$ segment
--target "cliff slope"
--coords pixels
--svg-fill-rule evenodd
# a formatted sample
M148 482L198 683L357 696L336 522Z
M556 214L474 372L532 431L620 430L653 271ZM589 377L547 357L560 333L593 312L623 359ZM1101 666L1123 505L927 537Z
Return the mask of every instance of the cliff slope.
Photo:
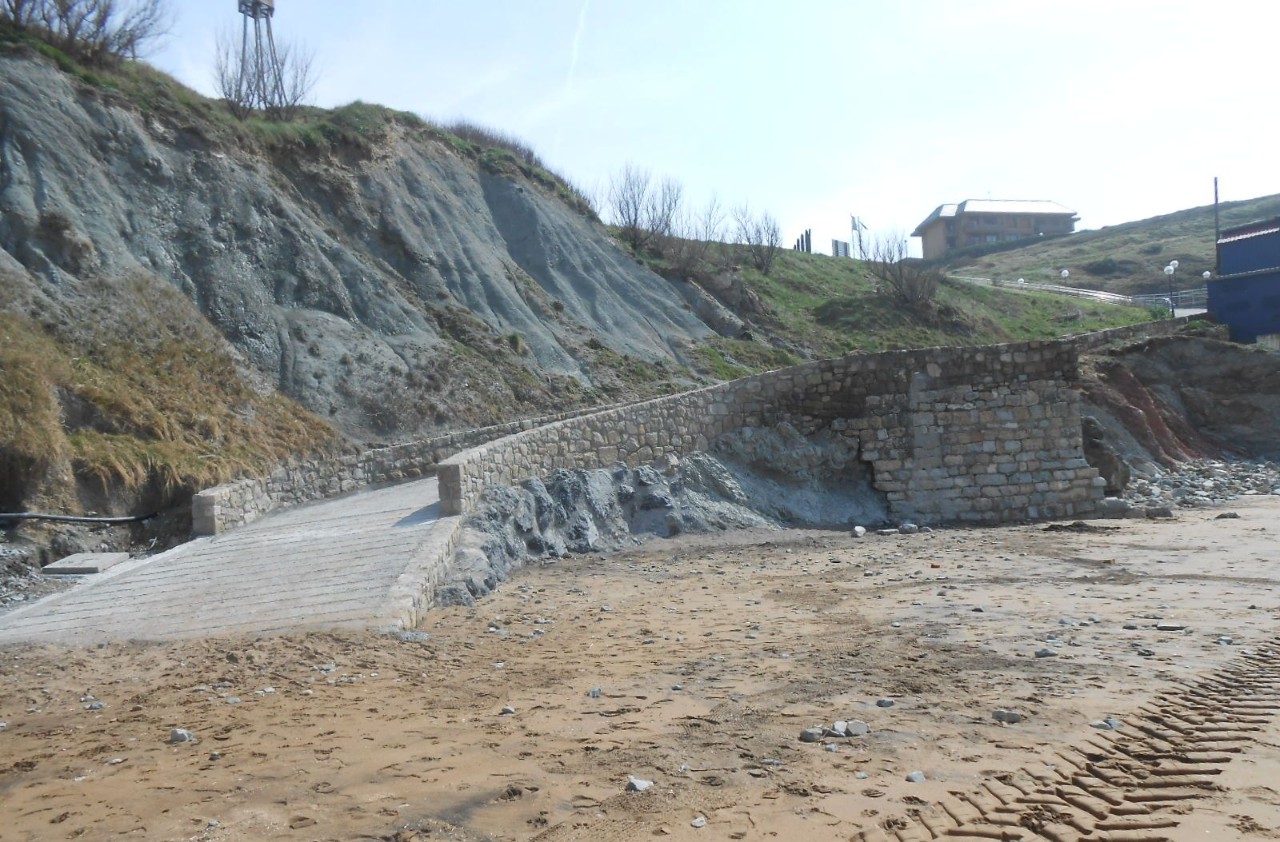
M70 314L76 300L114 306L85 287L89 282L153 275L181 291L263 380L354 436L404 436L426 426L491 420L518 403L552 406L558 388L591 388L598 346L646 360L678 361L688 343L709 334L671 285L638 265L611 242L602 227L567 206L538 182L470 158L420 121L353 106L353 117L371 122L360 137L273 147L244 133L224 133L196 112L90 85L19 49L0 56L0 269L27 301L41 300L40 318ZM432 373L454 368L465 376L432 378Z

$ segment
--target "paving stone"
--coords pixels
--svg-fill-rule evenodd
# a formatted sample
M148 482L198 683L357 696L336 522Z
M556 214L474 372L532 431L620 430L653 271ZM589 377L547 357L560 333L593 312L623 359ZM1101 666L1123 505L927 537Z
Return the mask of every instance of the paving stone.
M234 634L257 634L311 628L386 628L393 593L401 578L421 564L419 553L447 539L457 521L437 521L433 504L438 498L436 480L431 478L279 512L245 526L184 544L152 557L128 559L57 594L0 617L0 642L58 642L89 646L120 640L170 640Z
M40 572L47 575L88 575L101 573L129 559L130 555L126 553L78 553L66 557L43 567Z

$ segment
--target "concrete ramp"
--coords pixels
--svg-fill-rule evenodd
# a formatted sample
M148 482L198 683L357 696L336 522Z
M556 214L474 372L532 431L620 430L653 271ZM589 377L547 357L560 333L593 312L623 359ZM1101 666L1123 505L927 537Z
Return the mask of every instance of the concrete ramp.
M49 642L84 645L123 640L163 640L234 634L256 634L331 627L366 628L393 625L406 614L406 584L429 577L452 533L453 522L439 520L436 481L432 478L284 511L237 530L188 543L151 558L126 561L73 588L0 617L0 643Z

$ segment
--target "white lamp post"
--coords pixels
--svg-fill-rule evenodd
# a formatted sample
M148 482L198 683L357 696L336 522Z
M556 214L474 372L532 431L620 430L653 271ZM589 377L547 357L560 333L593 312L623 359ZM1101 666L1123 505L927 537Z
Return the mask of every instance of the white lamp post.
M1175 260L1165 267L1164 272L1168 278L1169 301L1170 315L1171 319L1175 317L1174 296L1174 278L1177 266L1177 261Z

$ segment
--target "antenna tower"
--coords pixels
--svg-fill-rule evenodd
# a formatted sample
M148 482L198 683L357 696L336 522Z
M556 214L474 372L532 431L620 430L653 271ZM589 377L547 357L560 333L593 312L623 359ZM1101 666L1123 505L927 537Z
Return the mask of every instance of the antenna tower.
M237 101L244 103L253 103L260 107L269 109L286 106L283 74L272 31L272 20L275 9L275 0L238 0L239 11L244 17L240 56L242 64L237 81Z

